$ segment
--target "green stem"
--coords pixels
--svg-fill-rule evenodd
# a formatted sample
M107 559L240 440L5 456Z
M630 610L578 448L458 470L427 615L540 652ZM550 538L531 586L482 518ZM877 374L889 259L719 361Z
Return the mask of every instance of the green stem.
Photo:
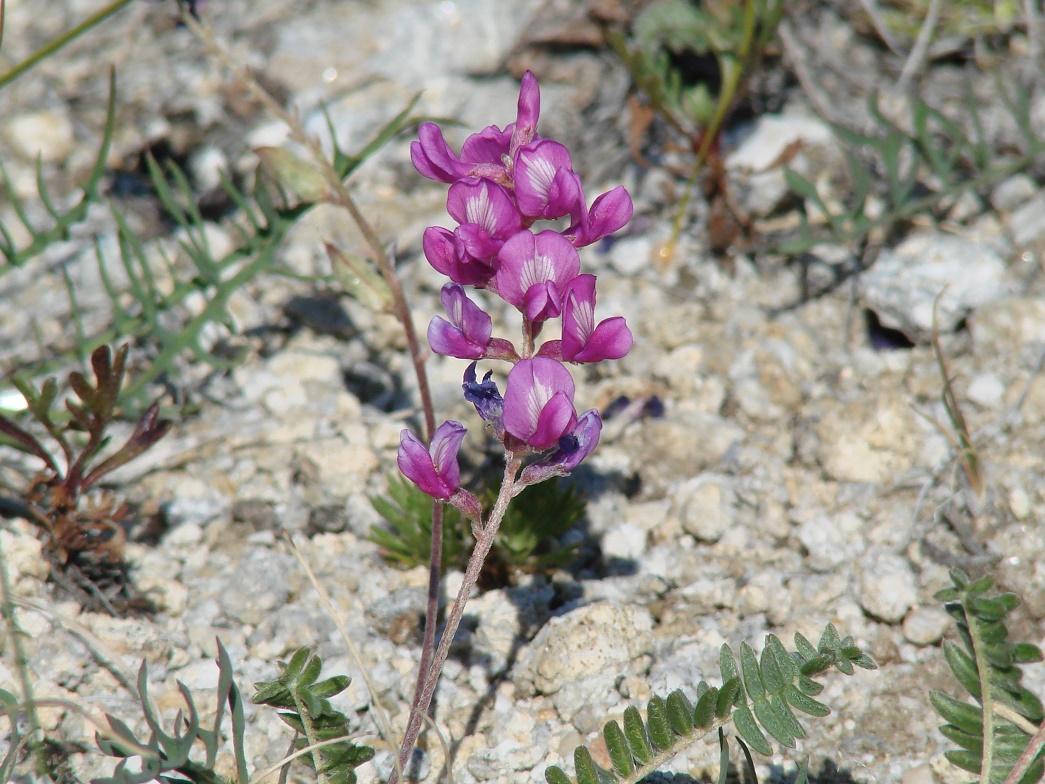
M328 774L323 771L323 758L318 747L315 747L320 741L316 733L312 718L307 708L300 699L295 687L291 689L291 694L306 737L310 747L310 752L319 784L329 784L330 778Z
M673 219L671 235L664 255L670 259L681 232L682 221L687 211L696 182L715 141L718 137L738 92L741 80L748 68L757 24L757 13L756 0L745 0L743 37L736 54L736 65L730 69L726 81L723 85L712 117L702 134L700 144L696 152L696 160Z
M989 784L993 766L994 748L993 726L994 712L992 706L990 675L990 666L986 655L978 621L970 607L963 605L963 609L968 623L969 634L977 669L980 691L981 712L983 724L983 750L980 777L981 784Z
M6 620L17 669L22 688L22 699L25 707L29 728L27 733L29 746L36 761L37 775L44 776L48 773L46 760L42 744L42 731L33 697L32 684L29 671L28 663L22 643L22 638L25 634L17 620L6 559L0 546L0 589L2 593L0 608L0 613Z
M0 89L21 76L41 61L54 54L70 42L116 13L133 0L115 0L81 23L64 34L48 43L0 77ZM0 32L2 32L2 24L0 24Z

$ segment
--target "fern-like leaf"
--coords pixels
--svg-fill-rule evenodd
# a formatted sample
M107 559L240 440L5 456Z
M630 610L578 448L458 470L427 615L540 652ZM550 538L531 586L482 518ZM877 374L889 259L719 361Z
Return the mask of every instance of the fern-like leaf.
M813 716L825 716L829 709L807 695L822 688L812 679L832 669L851 675L856 668L873 669L877 665L848 638L841 638L832 625L827 626L816 648L799 634L795 639L797 651L788 651L774 635L768 636L760 658L746 643L740 647L740 662L725 644L720 652L721 689L702 682L696 685L697 702L695 706L680 689L665 698L653 696L647 704L645 722L636 708L625 710L623 731L616 721L607 722L602 735L612 763L612 771L597 766L588 748L581 746L575 750L575 779L571 779L562 769L552 765L545 771L548 784L634 784L691 744L730 723L741 740L757 752L768 756L773 750L767 734L786 747L793 747L796 739L806 737L805 729L797 720L792 707Z
M931 704L944 720L940 732L958 747L945 753L946 758L963 770L982 775L986 765L985 781L1005 782L1030 743L1034 728L1040 727L1045 717L1041 700L1022 686L1020 664L1042 661L1042 651L1030 643L1010 643L1004 619L1020 602L1011 592L987 596L994 582L989 575L974 581L959 570L952 570L951 576L953 587L938 592L936 597L955 621L960 643L945 642L943 649L944 658L956 680L976 703L972 704L939 692L930 693ZM1029 758L1019 783L1028 784L1040 780L1045 770L1045 752L1039 747L1028 752Z

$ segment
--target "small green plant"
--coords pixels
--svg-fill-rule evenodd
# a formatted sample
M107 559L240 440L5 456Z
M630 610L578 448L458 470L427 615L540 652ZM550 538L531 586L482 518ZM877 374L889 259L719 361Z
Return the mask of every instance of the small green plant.
M528 487L519 494L517 503L509 508L491 554L491 568L515 569L523 571L546 571L564 564L575 556L576 546L550 548L550 543L575 527L584 514L585 498L578 489L557 480ZM385 559L404 568L410 568L428 563L431 540L431 499L414 484L397 476L390 478L387 495L371 497L371 504L391 528L372 526L368 539L381 547ZM467 563L472 537L461 513L449 504L444 510L442 568L462 568ZM500 484L496 482L483 496L485 506L493 506Z
M107 431L117 417L119 393L124 380L128 346L124 345L113 355L108 346L98 347L90 358L95 379L93 384L80 372L70 372L67 383L80 402L65 401L66 417L53 410L58 394L57 380L50 378L38 389L31 383L15 379L15 383L25 399L29 414L39 423L58 447L59 455L47 449L34 434L0 414L0 437L5 443L42 461L43 467L23 496L31 519L44 526L48 534L48 546L59 562L65 564L88 561L117 565L121 563L125 534L120 524L130 509L105 493L90 504L84 504L85 497L106 475L139 456L163 438L171 428L171 421L159 418L159 402L152 404L139 418L132 433L120 448L99 460L110 440Z
M734 241L735 228L746 222L729 196L720 155L720 136L729 117L745 93L746 84L771 45L785 9L782 0L720 0L698 3L687 0L656 0L641 11L634 20L630 42L621 29L608 30L609 44L628 69L636 86L646 95L654 111L687 141L695 157L689 182L675 214L671 243L674 247L697 179L708 163L705 191L713 210L712 243L723 249ZM709 72L697 82L684 76L682 62Z
M945 752L947 759L963 770L979 775L981 784L1034 784L1045 775L1045 715L1040 699L1021 685L1021 665L1042 661L1042 652L1035 644L1009 642L1006 618L1021 602L1013 593L988 594L995 582L989 575L975 580L956 568L950 574L953 586L935 594L956 623L959 639L957 643L944 642L943 653L948 667L962 688L974 701L975 705L934 690L929 697L933 707L947 723L941 726L941 732L960 748Z
M821 192L815 184L791 169L784 171L789 188L802 202L798 232L767 238L765 248L787 255L803 254L826 242L856 248L858 258L871 239L880 244L919 214L941 218L961 194L983 192L1016 173L1033 170L1045 156L1045 141L1035 129L1029 92L1013 80L1010 85L999 76L997 92L1018 133L1018 147L1000 155L993 150L984 130L986 117L998 110L987 107L968 88L961 122L932 107L924 98L912 97L908 116L902 124L886 117L875 94L868 99L868 114L876 128L862 133L835 123L831 126L844 148L849 192L843 196Z
M317 682L322 669L322 661L306 647L298 650L288 663L278 662L280 674L276 680L254 684L257 690L252 699L253 703L268 705L277 709L282 720L296 731L295 748L310 750L302 759L316 772L321 784L354 784L357 778L354 769L374 757L374 749L354 744L349 738L348 720L346 716L332 707L328 699L344 691L350 684L350 678L344 675L334 676Z
M829 715L830 709L815 698L824 687L814 679L832 668L851 676L856 668L875 669L877 665L848 638L840 638L834 627L828 624L816 648L802 634L795 634L796 651L788 651L775 635L768 635L760 658L748 644L741 644L739 665L729 646L723 645L720 653L721 687L714 687L702 681L695 686L695 704L679 689L665 698L653 696L647 706L645 722L636 707L625 709L622 726L614 720L605 725L602 736L612 762L611 771L597 766L588 747L579 745L574 753L575 773L573 780L558 766L550 766L545 773L548 784L633 784L661 767L669 759L705 736L731 723L738 737L757 752L768 756L773 750L766 734L790 750L807 734L793 711L797 710L817 718Z

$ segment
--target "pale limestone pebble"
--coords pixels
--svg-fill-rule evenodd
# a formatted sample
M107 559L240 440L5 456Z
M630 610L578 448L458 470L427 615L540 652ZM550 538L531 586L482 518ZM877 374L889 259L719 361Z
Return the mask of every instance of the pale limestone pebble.
M223 616L231 621L249 626L256 626L268 613L285 604L291 593L290 578L300 579L300 572L295 559L289 554L266 549L256 549L248 552L231 573L227 575L218 597Z
M722 380L712 373L707 366L704 349L700 345L687 344L679 346L667 352L656 352L656 356L652 359L652 378L665 382L671 395L688 401L699 410L711 414L718 413L726 397L726 390Z
M805 354L812 346L804 345L799 347L787 340L763 337L756 346L740 352L729 369L729 378L733 385L732 399L736 400L740 410L756 421L768 421L777 419L790 413L800 406L803 396L802 379L812 375L809 361Z
M1011 212L1007 217L1006 224L1011 234L1013 245L1017 248L1032 248L1040 242L1045 232L1045 193L1039 193Z
M1027 519L1030 515L1032 507L1030 497L1026 490L1022 487L1013 487L1008 494L1008 505L1010 510L1016 519L1022 521Z
M1026 174L1015 174L995 186L990 195L990 202L992 207L999 212L1006 213L1012 211L1028 201L1040 191L1036 182Z
M159 610L166 613L172 617L177 617L183 614L188 604L189 594L188 588L179 580L152 574L144 570L140 570L136 582L137 588L149 599L155 603Z
M703 474L694 478L677 483L669 490L669 496L672 500L672 511L680 519L683 529L700 541L711 542L718 541L734 522L737 502L733 481L729 476L714 474Z
M952 332L962 320L978 308L1007 294L1006 266L1003 258L989 245L973 240L938 233L923 233L910 236L894 249L883 253L872 268L860 277L860 296L885 326L900 330L915 342L930 340L935 312L939 332Z
M764 613L768 622L774 626L782 626L787 623L791 610L791 593L787 588L783 574L774 570L757 571L749 578L741 583L738 593L737 610L744 617L760 613Z
M648 536L646 531L636 525L626 522L622 522L606 531L601 540L601 549L604 557L610 559L633 560L641 556L646 550Z
M926 440L927 423L915 414L908 403L901 395L883 395L875 400L859 399L846 402L821 401L817 404L813 429L817 437L815 455L828 477L840 482L889 482L918 463L919 452Z
M35 535L28 522L21 520L6 522L0 529L0 553L4 559L12 587L20 593L34 594L39 592L39 583L47 579L50 572L49 564L43 555L43 545Z
M719 463L731 448L745 439L744 431L736 424L720 416L685 409L680 406L661 419L643 421L643 427L625 431L620 445L631 453L643 480L650 492L668 487L675 480L691 477Z
M863 532L866 525L865 521L853 512L843 511L833 514L822 514L811 517L798 526L797 538L807 553L807 564L814 572L831 572L843 563L850 562L859 557L866 547Z
M669 498L648 501L632 501L623 508L624 521L641 529L646 532L651 532L661 525L670 512L671 502Z
M28 161L35 161L39 156L45 164L62 163L72 153L75 143L75 132L71 117L67 111L52 108L18 114L7 118L5 124L5 134L10 144ZM35 195L35 185L23 195L29 196Z
M728 577L700 577L674 593L673 598L684 603L687 612L697 615L709 615L719 610L734 608L737 597L735 580ZM669 625L662 619L665 626Z
M143 658L153 666L165 666L169 661L175 644L167 631L149 622L134 618L118 618L92 613L84 613L79 621L99 640L104 644L108 652L135 662Z
M518 679L531 684L537 693L554 694L565 685L583 677L603 672L606 668L620 665L630 661L647 650L649 632L653 626L653 618L646 609L602 602L573 609L564 615L553 618L543 627L524 655Z
M975 404L988 409L998 409L1003 405L1006 388L1004 381L997 375L993 373L981 373L971 380L966 390L966 397Z
M916 578L909 562L905 557L881 548L874 548L862 556L859 563L859 602L868 614L887 623L894 624L900 622L918 599Z
M379 462L369 443L369 433L366 427L360 425L343 427L341 436L315 440L305 448L305 454L321 456L319 462L319 481L326 491L336 497L344 497L363 491L367 486L367 481L371 473L378 468Z
M903 633L906 640L914 645L923 646L933 645L937 643L951 626L950 616L940 608L916 606L909 611L903 622Z
M774 211L790 193L784 177L785 165L815 182L823 183L838 166L841 160L836 139L828 124L814 116L766 114L759 117L749 135L729 155L725 163L747 211L754 215L765 216Z
M900 780L900 784L937 784L937 779L930 763L925 762L915 765L902 774Z

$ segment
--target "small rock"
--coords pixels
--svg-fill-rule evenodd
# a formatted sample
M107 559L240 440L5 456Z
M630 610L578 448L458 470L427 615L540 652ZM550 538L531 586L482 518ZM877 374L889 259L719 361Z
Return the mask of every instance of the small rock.
M601 549L605 557L626 560L632 560L637 558L645 552L647 543L647 532L634 524L624 522L612 528L605 533L601 542Z
M991 205L996 211L1005 213L1011 212L1031 199L1039 190L1037 185L1032 178L1024 174L1017 174L1008 178L995 187L990 196Z
M974 403L988 409L997 409L1003 404L1006 387L1003 381L996 375L992 373L980 374L972 379L966 391L966 396Z
M860 295L884 326L902 331L913 342L928 342L932 333L934 302L939 332L952 332L971 311L1005 294L1005 262L992 247L976 241L938 233L922 233L911 236L894 249L883 253L870 270L861 277Z
M35 160L39 155L44 163L58 163L69 157L75 145L75 136L72 121L66 112L51 110L43 110L34 112L21 114L8 118L5 122L8 137L12 145L28 160Z
M910 643L921 646L933 645L939 641L949 628L951 623L950 616L944 611L936 607L913 607L904 619L902 628L905 639Z
M816 455L828 477L843 482L885 482L913 466L921 443L920 435L925 429L925 423L912 410L907 401L900 396L883 394L875 400L863 399L840 403L833 401L817 401L819 421L814 425L818 440Z
M1008 217L1007 224L1011 233L1013 244L1018 248L1024 248L1034 244L1045 232L1045 194L1039 194L1011 213Z
M565 686L587 676L602 673L609 668L628 662L646 651L651 642L649 633L653 626L652 616L643 608L600 602L578 608L562 616L551 619L541 630L525 654L525 660L519 677L530 680L538 693L553 694Z
M899 623L917 600L917 588L915 575L907 559L894 553L877 548L863 555L860 562L859 601L862 608L870 615L887 623Z
M799 541L807 551L809 567L816 572L831 572L843 563L852 561L862 553L865 547L863 532L866 523L854 512L840 512L832 515L817 515L802 523L798 528L797 535Z
M900 784L936 784L937 779L930 764L926 763L922 763L913 767L904 773L901 778Z
M731 479L727 476L711 474L705 474L684 482L674 488L673 497L673 511L679 518L685 531L699 540L710 542L717 542L733 522L735 517L736 494Z

